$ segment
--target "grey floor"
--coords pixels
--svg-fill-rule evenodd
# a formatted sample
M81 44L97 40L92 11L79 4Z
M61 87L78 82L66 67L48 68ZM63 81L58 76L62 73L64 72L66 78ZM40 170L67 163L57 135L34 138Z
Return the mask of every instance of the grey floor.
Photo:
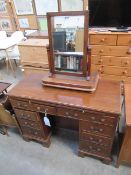
M44 148L41 144L34 141L27 142L23 140L18 130L14 130L10 129L9 132L9 136L1 135L0 133L0 175L58 175L131 175L131 166L120 166L117 170L113 164L109 165L105 165L100 161L90 157L81 158L77 156L78 144L78 137L75 132L63 131L59 132L59 134L52 136L52 142L50 148ZM23 77L22 73L18 67L17 71L17 77L15 78L13 77L11 71L8 75L5 69L4 64L0 64L0 74L2 74L2 77L0 77L0 81L5 81L13 83L14 85Z

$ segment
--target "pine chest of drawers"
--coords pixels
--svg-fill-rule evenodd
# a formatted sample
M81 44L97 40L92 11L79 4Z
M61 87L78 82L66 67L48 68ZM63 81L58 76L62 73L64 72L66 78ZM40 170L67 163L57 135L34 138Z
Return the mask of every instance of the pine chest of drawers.
M90 44L92 47L92 63L91 67L92 71L98 71L100 75L103 79L109 79L118 81L122 81L131 82L131 32L126 33L114 32L90 32L89 38Z

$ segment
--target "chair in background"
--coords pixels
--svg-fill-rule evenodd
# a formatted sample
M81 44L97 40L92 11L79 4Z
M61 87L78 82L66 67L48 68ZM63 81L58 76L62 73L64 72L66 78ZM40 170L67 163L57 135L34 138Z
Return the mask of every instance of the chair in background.
M17 45L21 42L21 41L26 39L26 36L25 38L23 32L19 31L17 31L12 34L10 39L13 40L14 43L16 43L16 46L15 46L10 49L8 49L8 53L9 59L11 59L15 61L16 65L17 65L16 59L17 60L19 61L20 59L20 55L19 50Z
M5 39L7 36L6 31L0 31L0 40L3 39Z

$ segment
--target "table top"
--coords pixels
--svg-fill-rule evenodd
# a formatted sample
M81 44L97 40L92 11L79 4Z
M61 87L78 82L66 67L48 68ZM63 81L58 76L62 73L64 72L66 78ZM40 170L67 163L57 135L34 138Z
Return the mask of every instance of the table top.
M131 84L125 84L125 106L126 120L126 124L129 126L131 126Z
M12 47L16 45L15 41L12 40L11 37L8 37L5 39L0 40L0 50L5 50Z
M17 45L22 46L36 46L34 47L40 46L45 47L49 44L49 40L47 39L28 39L24 41L22 41Z
M26 36L29 38L35 38L44 39L48 39L48 31L36 31L30 34Z
M11 97L25 98L47 102L60 105L72 106L77 108L84 109L89 109L91 110L102 111L117 114L121 114L120 94L120 84L117 82L102 80L99 81L97 89L94 93L90 93L81 91L69 90L57 88L49 87L43 87L42 82L43 78L49 76L46 74L32 74L28 76L27 76L10 91L9 91L8 95Z
M5 90L11 85L10 83L0 82L0 94Z

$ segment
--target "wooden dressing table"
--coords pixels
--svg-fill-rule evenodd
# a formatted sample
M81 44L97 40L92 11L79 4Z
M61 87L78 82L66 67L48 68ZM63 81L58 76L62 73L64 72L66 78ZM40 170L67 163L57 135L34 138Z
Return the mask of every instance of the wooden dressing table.
M35 140L40 141L48 148L50 144L51 132L51 128L45 125L41 116L40 113L51 114L53 119L55 116L59 116L64 119L65 118L74 119L74 123L79 121L79 154L82 158L86 155L91 155L101 159L107 163L111 162L111 152L115 134L121 111L120 98L120 84L117 82L102 80L99 81L97 90L93 93L89 93L80 91L70 90L48 87L43 87L41 80L47 77L47 75L39 74L33 74L25 78L8 93L10 101L14 109L16 116L22 135L24 139L31 139Z

